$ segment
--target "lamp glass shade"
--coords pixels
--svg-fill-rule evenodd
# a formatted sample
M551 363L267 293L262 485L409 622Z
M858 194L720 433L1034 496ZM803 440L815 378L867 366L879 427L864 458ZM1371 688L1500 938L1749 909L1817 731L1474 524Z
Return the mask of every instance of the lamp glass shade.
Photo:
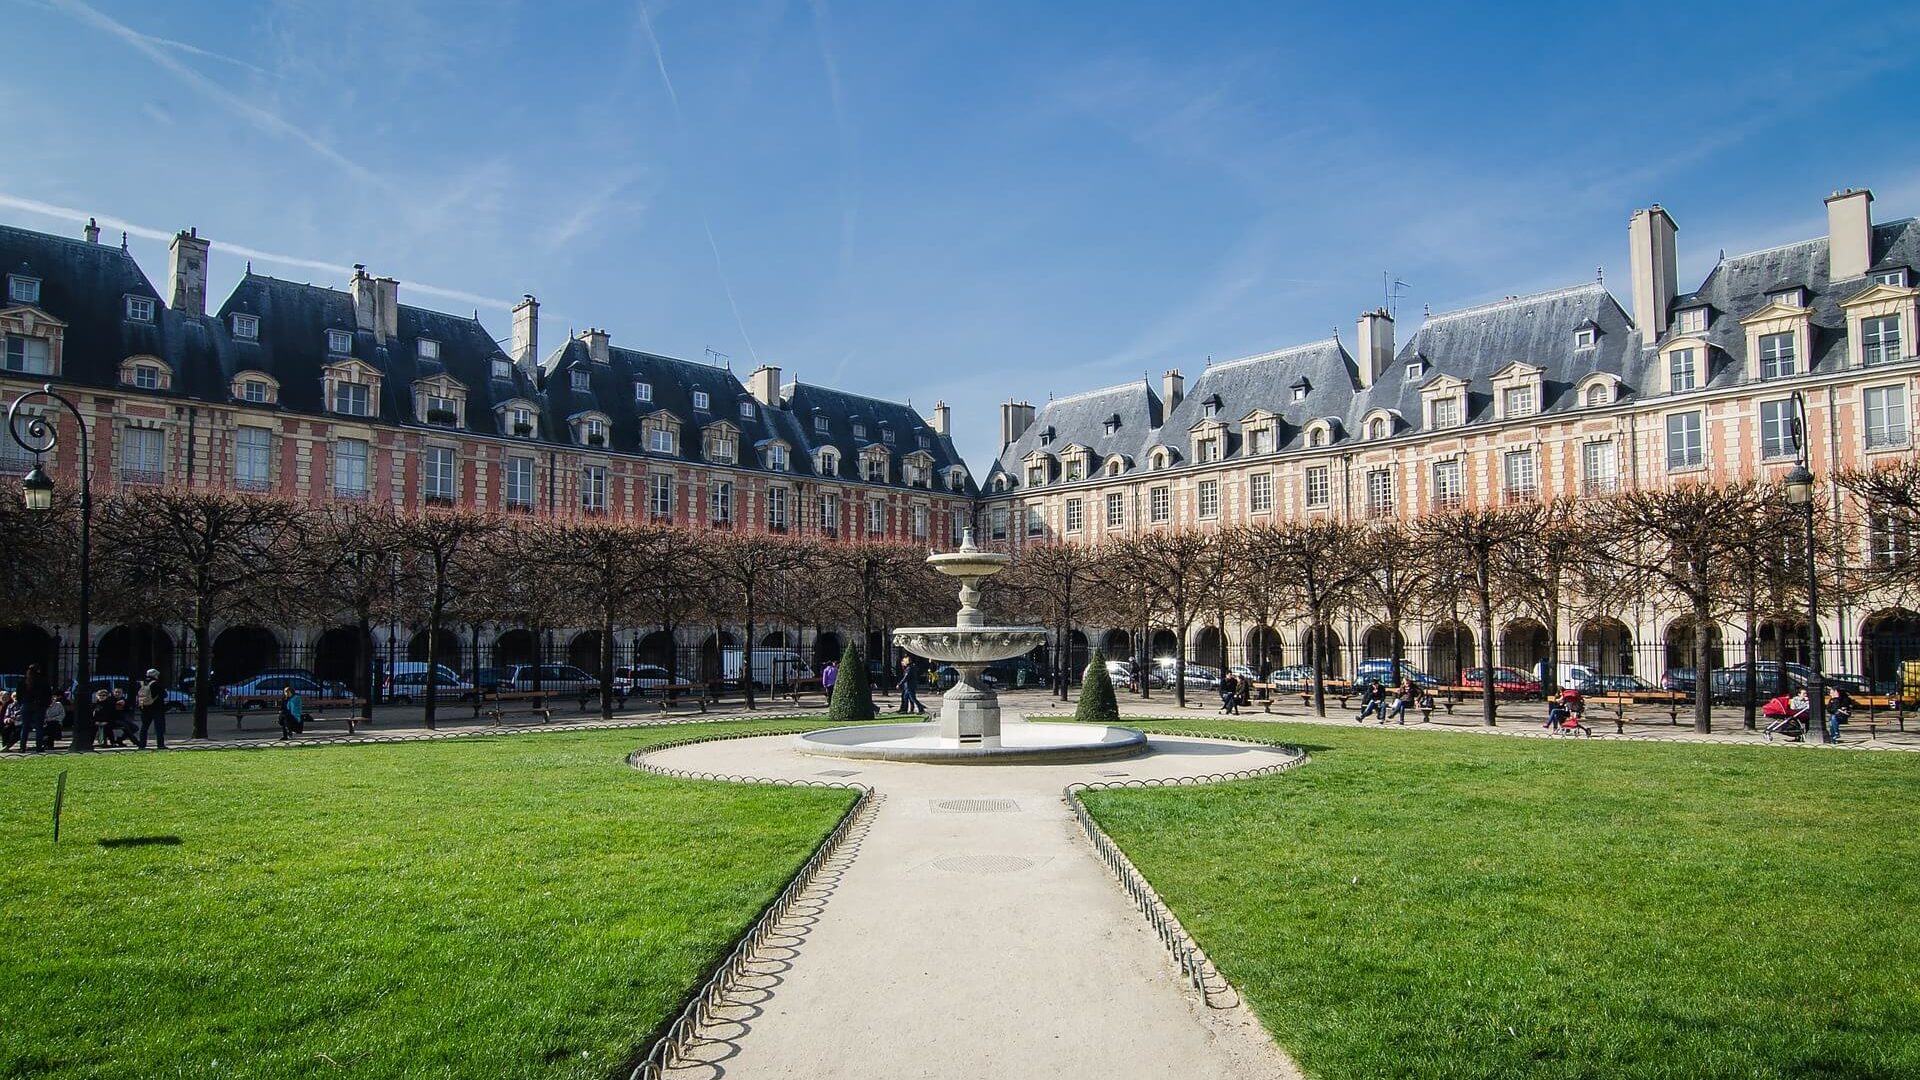
M1783 479L1784 492L1789 503L1796 506L1804 506L1811 502L1813 494L1814 477L1808 469L1801 465L1796 465Z
M36 465L21 481L23 499L26 509L37 512L51 510L55 486L53 481Z

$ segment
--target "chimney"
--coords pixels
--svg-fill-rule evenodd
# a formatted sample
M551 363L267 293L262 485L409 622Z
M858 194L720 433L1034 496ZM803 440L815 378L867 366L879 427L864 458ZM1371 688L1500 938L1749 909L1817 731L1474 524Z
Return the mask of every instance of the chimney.
M1009 401L1001 404L1002 452L1019 439L1033 422L1035 411L1031 403L1022 401Z
M95 218L90 217L88 222L83 230L83 235L87 243L98 243L100 231L99 227Z
M936 402L930 421L931 428L937 435L946 436L951 436L950 417L950 407L942 400Z
M350 291L354 311L356 328L365 331L373 331L376 326L376 304L374 280L366 272L364 264L354 264L354 273L350 282Z
M526 367L537 361L537 330L539 303L532 294L524 294L522 299L512 310L511 356L516 363Z
M376 310L376 339L382 343L397 336L398 322L398 281L390 276L374 279Z
M1648 208L1634 211L1629 224L1630 267L1633 318L1645 345L1653 345L1667 329L1672 301L1676 294L1677 268L1676 225L1666 211L1657 203Z
M780 404L779 394L781 370L777 367L762 364L750 376L748 382L749 391L756 401L769 408L778 408Z
M591 362L599 364L609 363L609 333L603 329L589 328L580 334L580 340L585 341Z
M1184 399L1184 379L1179 369L1170 369L1163 374L1163 409L1169 413Z
M210 242L197 237L197 228L176 233L169 250L170 305L172 309L198 315L205 315L207 270ZM90 221L88 228L90 241L97 234L97 226Z
M1872 264L1871 222L1870 207L1873 197L1870 190L1849 188L1834 193L1825 200L1829 221L1829 281L1840 281L1864 276Z
M1383 307L1360 314L1357 322L1356 359L1361 387L1369 387L1375 384L1393 363L1395 346L1393 318Z

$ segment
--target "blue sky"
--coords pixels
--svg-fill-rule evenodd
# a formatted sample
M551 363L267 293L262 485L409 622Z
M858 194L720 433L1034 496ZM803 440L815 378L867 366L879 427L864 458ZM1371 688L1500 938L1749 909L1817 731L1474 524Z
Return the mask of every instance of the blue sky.
M340 286L352 262L401 278L403 301L479 314L504 337L507 303L527 291L543 300L543 352L573 327L604 326L618 343L696 359L715 349L742 375L764 361L804 380L953 408L960 449L980 471L997 446L997 401L1063 394L1324 337L1382 299L1382 270L1406 280L1399 335L1412 334L1423 304L1439 310L1591 279L1597 267L1625 294L1625 224L1632 208L1659 200L1679 220L1683 280L1705 274L1717 255L1824 234L1823 195L1837 186L1872 186L1877 220L1920 213L1920 143L1910 109L1920 8L1764 4L1533 7L1517 20L1505 5L1062 4L914 4L787 0L627 3L377 0L126 3L96 0L0 0L9 48L0 87L11 136L0 159L0 221L77 232L71 209L136 226L135 250L152 277L164 275L164 236L190 224L215 240L213 294L231 287L252 248L257 271Z

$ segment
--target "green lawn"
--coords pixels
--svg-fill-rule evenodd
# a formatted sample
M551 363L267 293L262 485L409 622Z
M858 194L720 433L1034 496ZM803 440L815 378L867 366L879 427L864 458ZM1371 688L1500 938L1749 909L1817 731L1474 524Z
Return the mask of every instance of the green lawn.
M1275 1035L1313 1077L1578 1077L1920 1077L1920 835L1911 816L1920 799L1920 756L1454 736L1288 724L1178 721L1175 728L1298 743L1314 756L1309 764L1281 776L1212 787L1088 793L1088 807L1139 866Z
M0 764L0 1077L606 1077L654 1031L795 871L853 800L852 792L677 781L631 771L622 758L632 748L702 733L804 730L806 722L761 722L283 751L110 755ZM57 847L48 838L54 775L71 768L64 830Z

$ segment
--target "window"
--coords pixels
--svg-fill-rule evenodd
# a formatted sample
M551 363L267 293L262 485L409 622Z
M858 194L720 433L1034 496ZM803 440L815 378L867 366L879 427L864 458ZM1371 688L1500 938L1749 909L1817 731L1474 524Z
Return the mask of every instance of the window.
M1436 429L1451 428L1460 424L1460 400L1455 395L1437 399L1432 402L1432 426Z
M956 547L965 542L965 535L968 524L968 518L957 509L949 511L950 532L951 542Z
M509 410L509 432L522 437L531 437L535 432L535 424L533 415L529 409L522 407L517 407Z
M704 411L710 409L710 401L708 393L702 390L694 390L692 393L692 404L695 409Z
M1199 517L1208 519L1217 517L1219 513L1219 480L1201 480L1197 486L1197 512Z
M588 445L599 446L606 445L606 426L602 420L595 418L589 418L584 422L583 427L585 441Z
M1074 482L1084 479L1084 459L1078 456L1074 456L1066 461L1064 479L1068 482Z
M1046 465L1039 463L1028 465L1026 482L1027 486L1032 487L1040 486L1044 483L1046 472Z
M455 451L451 448L430 446L425 449L422 468L424 494L429 501L453 501L455 497Z
M523 457L509 457L505 463L504 490L505 503L509 508L530 509L533 505L533 485L534 459Z
M40 299L40 280L36 278L17 276L8 276L8 295L11 303L37 304Z
M739 413L742 418L752 420L755 416L755 407L753 401L742 401L739 405Z
M370 387L366 384L335 382L333 411L345 415L366 417L371 415L371 402Z
M1692 348L1675 349L1669 354L1670 392L1677 393L1693 390L1698 386L1698 373L1696 363L1698 352Z
M916 443L919 448L924 450L930 448L930 437L924 432L916 433Z
M1273 478L1271 474L1256 474L1249 477L1249 510L1253 513L1269 513L1273 507Z
M257 380L246 380L241 383L241 396L243 401L256 404L263 404L268 402L268 385L264 382Z
M590 374L585 368L576 368L569 371L569 383L572 390L584 392L591 389Z
M1612 441L1589 442L1582 447L1582 493L1589 496L1611 494L1618 489L1618 458L1616 445Z
M1697 411L1668 415L1666 424L1667 467L1671 471L1700 467L1704 462L1702 420L1701 414Z
M1507 387L1503 392L1503 415L1508 418L1514 418L1534 415L1537 411L1538 390L1533 386Z
M1390 516L1394 511L1394 492L1391 472L1387 469L1373 469L1366 474L1366 512L1369 517L1379 517Z
M1203 416L1207 418L1212 418L1217 416L1220 410L1220 403L1217 397L1207 399L1203 404Z
M47 374L51 373L49 343L47 339L35 337L7 336L6 341L6 352L5 367L7 371L32 374Z
M886 524L886 516L884 504L876 499L868 502L867 511L867 531L870 536L884 536ZM1004 540L1004 523L1002 529L1002 537Z
M450 425L456 424L458 419L457 403L453 398L432 394L424 395L424 418L427 423Z
M819 459L819 468L822 475L837 476L839 472L839 462L837 453L828 449L821 451Z
M709 519L711 523L721 526L729 525L733 519L733 484L728 481L714 481L709 491Z
M911 521L912 537L917 540L925 540L928 532L928 511L926 507L917 505L912 508L911 515Z
M1760 403L1761 448L1763 458L1793 457L1798 453L1798 427L1792 399L1782 399Z
M1292 396L1291 400L1296 403L1305 401L1308 395L1308 388L1303 385L1297 385L1291 388L1292 392Z
M884 483L887 478L888 464L886 459L879 457L870 457L865 460L865 479L871 482Z
M1105 435L1110 436L1116 434L1120 426L1119 419L1110 417L1103 422L1103 430Z
M250 341L257 340L259 335L259 321L257 316L246 314L233 314L232 319L233 334L236 339Z
M1424 371L1424 364L1421 362L1413 362L1406 365L1405 373L1405 377L1410 380L1414 380L1420 378Z
M1883 568L1906 565L1912 558L1911 530L1910 522L1899 516L1875 509L1868 517L1868 554L1871 565Z
M130 320L140 322L152 322L154 314L154 304L152 299L143 297L127 297L126 302L126 317Z
M1050 445L1054 437L1054 429L1049 427L1042 430L1039 435L1039 441L1040 445L1045 446Z
M1432 466L1432 505L1437 510L1449 510L1458 508L1462 503L1463 493L1460 462L1457 458L1434 462Z
M121 452L120 478L124 483L155 484L164 482L164 433L158 429L138 428L123 429Z
M350 332L343 330L329 329L326 335L328 352L336 354L347 355L351 353L353 336Z
M500 381L512 381L514 372L514 364L509 360L496 358L491 361L491 378Z
M364 496L368 491L368 442L356 439L340 439L334 445L334 488L337 495L349 497Z
M1894 315L1881 317L1863 319L1861 323L1862 358L1863 364L1869 366L1897 361L1903 357L1899 317Z
M1804 306L1804 290L1799 287L1792 287L1768 294L1770 301L1784 306L1797 308Z
M1326 431L1321 428L1315 428L1309 433L1308 444L1310 448L1319 448L1324 446L1326 442Z
M773 531L784 532L788 527L788 488L775 486L768 489L766 493L766 515L768 528Z
M852 433L854 437L864 439L867 434L866 426L862 423L856 422L851 425Z
M1530 501L1538 498L1538 487L1534 453L1531 449L1506 452L1503 457L1504 494L1508 502Z
M737 461L737 450L735 441L729 436L717 434L709 436L707 452L709 459L717 463L733 464Z
M1042 508L1037 505L1028 505L1025 510L1026 521L1025 534L1029 537L1038 537L1044 535L1045 529Z
M1866 444L1868 449L1881 449L1907 446L1909 440L1907 415L1908 411L1906 387L1896 386L1866 388L1863 393L1866 424Z
M1249 455L1258 455L1267 453L1269 449L1269 434L1265 427L1251 429L1247 434L1247 449Z
M675 439L673 431L663 426L656 425L648 429L648 449L654 453L675 454Z
M634 400L638 403L650 403L654 400L653 388L650 382L641 381L634 384Z
M1597 332L1591 328L1583 328L1575 330L1575 345L1577 349L1585 349L1594 347L1597 339Z
M581 482L581 509L588 513L604 513L607 509L607 469L602 466L589 465L583 467Z
M437 361L440 357L440 343L435 340L422 338L417 340L417 355L419 359Z
M268 429L244 426L237 429L235 438L234 481L236 489L250 491L266 491L270 485L271 433Z
M1703 333L1706 328L1706 308L1692 308L1680 312L1678 322L1680 333Z
M1796 373L1796 361L1794 335L1790 332L1763 335L1759 338L1760 358L1760 378L1769 379L1791 376Z
M1170 488L1164 485L1151 488L1149 495L1149 501L1150 521L1156 523L1166 523L1170 518ZM1112 509L1111 502L1108 508Z
M1585 394L1585 404L1589 407L1603 407L1611 402L1611 387L1603 383L1595 383L1588 388Z
M813 423L814 431L821 434L825 434L830 432L830 418L825 415L815 415Z
M1104 521L1107 529L1118 529L1124 525L1124 500L1121 493L1114 492L1106 495L1104 499Z
M1083 500L1078 498L1070 498L1065 501L1065 532L1072 534L1081 532L1084 524L1084 511Z
M1869 275L1870 284L1906 287L1907 269L1902 267L1883 271L1878 271Z
M1387 428L1386 421L1382 418L1375 418L1368 423L1368 438L1374 440L1385 438L1387 434Z
M768 447L767 454L768 467L773 471L784 472L788 471L790 467L789 449L785 446L776 444Z
M673 512L673 500L674 479L672 475L667 473L651 473L648 478L648 512L651 517L658 520L670 520Z
M158 390L160 381L159 369L153 365L143 364L134 365L132 376L132 384L137 388L145 390Z
M1330 501L1330 471L1328 466L1309 466L1305 471L1305 505L1310 508L1323 508L1328 506Z
M839 514L837 502L837 496L833 493L824 493L819 496L818 505L819 519L822 531L829 535L837 535L839 524Z
M890 445L894 444L895 440L895 434L893 430L889 428L883 428L882 437L884 443Z
M999 507L992 510L989 515L988 535L990 540L1003 541L1007 539L1008 529L1008 510L1004 507Z

